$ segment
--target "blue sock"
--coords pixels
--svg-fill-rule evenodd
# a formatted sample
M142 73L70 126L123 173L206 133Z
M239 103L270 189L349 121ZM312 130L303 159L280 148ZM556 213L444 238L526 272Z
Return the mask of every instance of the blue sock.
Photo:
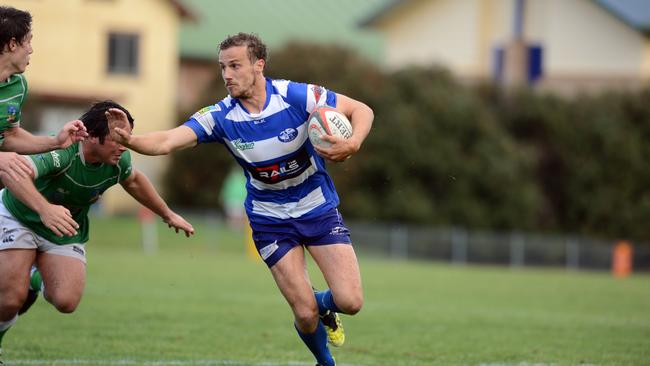
M323 366L335 366L335 362L327 346L327 334L323 325L319 320L316 332L309 334L302 333L296 326L297 333L315 357L318 363Z
M317 302L319 310L319 314L322 315L326 314L328 310L338 313L342 313L335 303L330 289L318 292L315 292L315 295Z

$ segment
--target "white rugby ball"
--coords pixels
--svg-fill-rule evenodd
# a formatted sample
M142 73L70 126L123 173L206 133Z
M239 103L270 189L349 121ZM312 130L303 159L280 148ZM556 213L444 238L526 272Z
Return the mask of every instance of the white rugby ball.
M314 146L323 147L328 147L332 144L323 140L319 137L325 135L338 136L347 139L352 136L352 127L346 116L335 109L331 107L319 107L312 112L308 119L308 135L311 142Z

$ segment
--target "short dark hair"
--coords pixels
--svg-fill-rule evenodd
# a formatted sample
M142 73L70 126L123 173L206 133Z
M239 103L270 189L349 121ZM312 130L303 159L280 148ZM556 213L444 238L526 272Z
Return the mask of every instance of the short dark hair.
M230 35L220 43L219 48L220 51L233 47L247 45L248 55L252 63L260 59L268 62L267 47L258 36L259 35L240 32L234 35Z
M4 6L0 6L0 54L4 52L4 47L14 38L20 45L24 40L26 35L31 30L32 18L31 14L28 12L16 9L12 7Z
M100 144L104 143L106 137L109 133L109 129L107 120L105 114L110 108L116 108L121 110L125 113L132 129L134 124L134 120L128 110L112 100L106 100L104 101L98 102L92 105L90 109L81 116L80 119L84 124L90 137L98 137Z

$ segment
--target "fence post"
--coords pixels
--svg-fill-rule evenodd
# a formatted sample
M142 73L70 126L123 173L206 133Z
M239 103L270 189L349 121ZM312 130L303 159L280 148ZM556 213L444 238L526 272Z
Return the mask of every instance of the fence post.
M391 226L390 235L389 248L391 257L397 259L408 259L408 231L406 227L401 225Z
M525 241L522 235L518 233L512 232L510 238L510 267L522 267L525 263Z
M138 212L139 222L140 220L141 226L142 234L141 238L143 249L146 254L155 254L158 249L158 235L157 228L155 220L155 214L149 209L143 206L141 206Z
M566 239L565 243L566 259L566 268L569 270L579 270L579 260L580 252L579 245L577 241L573 239Z
M468 251L468 234L466 230L453 227L451 230L451 259L453 264L459 265L463 265L467 263Z

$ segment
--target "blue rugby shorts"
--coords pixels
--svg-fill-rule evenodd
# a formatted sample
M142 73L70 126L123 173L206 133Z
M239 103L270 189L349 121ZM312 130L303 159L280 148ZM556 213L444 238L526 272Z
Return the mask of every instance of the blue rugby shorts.
M349 229L344 225L342 217L336 208L316 217L293 219L274 224L251 224L255 245L259 254L269 268L279 261L286 253L294 247L300 245L308 246L338 244L351 244Z

